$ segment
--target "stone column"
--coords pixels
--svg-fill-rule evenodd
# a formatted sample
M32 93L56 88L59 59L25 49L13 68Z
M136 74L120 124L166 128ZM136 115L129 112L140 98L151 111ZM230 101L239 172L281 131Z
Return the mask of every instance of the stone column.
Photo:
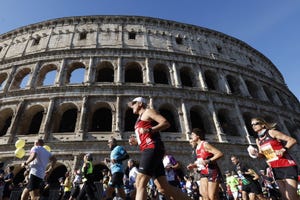
M218 120L217 114L214 108L214 106L212 100L209 100L208 107L208 109L211 113L212 118L217 132L218 141L221 142L227 142L226 136L223 132L220 124Z
M122 122L121 115L121 101L119 96L117 96L116 103L115 119L115 130L113 131L117 132L121 132L119 131L122 130L122 126L121 128L122 123L120 122Z
M39 134L43 134L44 135L44 139L47 140L49 138L50 138L51 121L52 115L53 117L53 113L55 102L55 98L50 98L50 101L47 109L46 110L45 114L44 112L43 120L41 124L41 126Z
M11 86L12 81L14 77L16 69L16 66L13 66L10 73L8 74L10 74L7 79L7 81L3 89L3 92L4 94L8 92L8 91Z
M150 84L153 83L152 68L150 70L149 65L149 60L146 56L145 61L145 70L143 70L143 71L145 78L145 82L146 84Z
M28 46L29 42L32 37L32 32L26 42L23 52L22 51L22 56L26 55L26 50Z
M115 80L117 84L121 84L123 82L122 75L122 58L120 57L118 57L117 62L117 66L115 67L115 71L114 69L116 75Z
M89 62L89 66L87 66L85 78L85 81L84 81L87 85L91 85L94 81L94 77L96 76L92 77L94 67L93 69L93 62L94 64L93 60L94 61L93 57L90 57Z
M8 46L5 51L1 60L1 61L4 60L7 54L7 53L13 42L14 38L12 38Z
M202 70L200 67L197 67L196 69L198 76L200 84L199 87L200 85L201 90L205 91L209 91L208 90L205 80Z
M248 132L246 125L244 121L244 119L237 103L235 102L234 106L235 106L236 113L239 120L239 122L243 130L242 133L242 135L243 133L245 138L249 145L250 144L254 142L252 140L251 142L251 137Z
M83 97L82 106L79 113L78 112L79 116L79 120L77 120L78 124L77 125L77 130L74 132L78 133L79 137L80 135L82 139L83 137L84 132L85 134L86 128L87 115L87 111L88 97L86 96Z
M187 140L189 140L189 133L191 133L191 129L189 124L189 120L188 113L185 102L182 100L181 99L181 104L182 114L185 131L185 135Z
M176 67L176 63L174 61L172 64L172 70L174 79L175 87L180 88L181 86L181 82L178 77L179 77L178 72Z
M23 113L25 104L25 100L21 99L21 100L17 106L16 112L15 114L13 119L12 117L11 125L9 129L7 130L8 142L9 143L13 142L14 137L16 134L17 129L19 125L19 122Z
M62 86L63 84L63 78L65 69L66 59L63 59L60 66L59 70L56 77L55 84L57 86Z
M221 81L222 91L226 92L227 94L231 94L231 91L227 81L223 72L224 71L219 70L219 76Z
M28 83L26 87L31 88L35 88L35 81L37 77L37 75L40 69L40 62L38 61L35 65L35 66L32 70L30 74L32 75L29 77Z
M241 84L242 89L241 92L243 92L243 95L251 97L251 96L249 92L246 84L244 80L240 74L239 77Z

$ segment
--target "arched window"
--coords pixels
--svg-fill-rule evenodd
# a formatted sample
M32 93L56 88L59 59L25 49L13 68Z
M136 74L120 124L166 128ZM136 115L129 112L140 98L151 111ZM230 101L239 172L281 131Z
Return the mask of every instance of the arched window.
M194 85L193 81L194 79L194 78L190 69L191 68L185 67L181 69L180 70L180 77L182 85L182 86L193 87Z
M33 117L31 121L31 123L29 127L28 133L31 134L38 134L40 129L41 124L43 117L43 113L45 112L41 111L37 113L33 116Z
M252 82L253 81L246 80L245 82L247 86L247 88L250 94L253 98L259 99L259 96L258 89L257 85Z
M7 78L7 74L6 73L2 73L1 75L0 73L0 90L3 90L6 84Z
M112 129L112 114L110 109L106 108L98 108L93 114L92 121L92 125L90 131L105 131L110 132Z
M272 93L268 87L267 86L263 86L264 91L270 102L275 103L275 100Z
M109 62L102 62L97 68L96 78L96 82L114 82L114 69L113 65Z
M207 72L206 70L204 74L205 78L205 81L208 88L208 90L218 90L218 79L215 73L211 71L207 70Z
M134 126L136 122L138 116L134 114L133 113L131 108L127 108L126 113L125 111L124 126L124 130L127 131L134 131Z
M64 112L61 119L59 128L58 132L74 132L75 130L76 123L77 119L77 114L78 110L75 108L71 108L73 109L69 109Z
M168 73L167 66L166 66L162 64L158 64L156 65L155 65L153 69L154 83L161 84L169 84L169 77Z
M39 132L42 120L43 119L44 107L40 105L34 105L24 110L24 115L23 113L22 118L19 123L17 129L17 133L23 135L34 134L38 134Z
M19 70L14 77L14 79L11 86L11 89L16 89L25 88L28 83L29 78L31 70L29 68L26 68Z
M12 117L13 117L13 113L12 109L5 109L0 112L0 136L2 136L6 135L7 131L11 125Z
M234 123L234 121L233 117L229 111L225 109L220 109L218 112L217 117L218 115L218 120L224 133L231 136L239 136L238 130L237 129Z
M66 75L66 83L71 84L80 84L84 83L85 79L84 80L85 74L85 65L83 63L79 62L74 62L68 66L68 69Z
M57 66L53 64L49 64L49 65L42 66L38 73L37 78L36 85L39 86L50 86L55 84L55 80L57 72Z
M125 70L125 82L130 83L130 82L133 83L142 83L143 81L143 79L141 67L138 63L132 62L134 63L130 63L126 65Z
M178 126L176 122L176 120L172 111L171 110L171 109L164 107L165 108L160 108L159 111L160 114L165 117L170 124L170 127L167 129L163 131L165 132L178 132Z
M239 87L240 85L240 81L239 83L238 79L231 75L227 75L226 77L228 84L230 88L231 93L237 95L241 95L241 91Z
M197 106L193 106L190 110L190 114L191 128L199 128L205 131L205 133L210 134L212 133L212 128L210 118L208 115L201 107Z

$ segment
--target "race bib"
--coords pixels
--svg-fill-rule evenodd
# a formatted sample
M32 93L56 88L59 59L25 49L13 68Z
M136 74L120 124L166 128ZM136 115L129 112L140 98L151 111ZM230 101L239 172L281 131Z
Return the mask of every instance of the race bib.
M261 150L264 156L266 157L267 161L268 162L269 162L273 161L278 160L278 156L276 154L274 150L270 144L266 144L261 146Z

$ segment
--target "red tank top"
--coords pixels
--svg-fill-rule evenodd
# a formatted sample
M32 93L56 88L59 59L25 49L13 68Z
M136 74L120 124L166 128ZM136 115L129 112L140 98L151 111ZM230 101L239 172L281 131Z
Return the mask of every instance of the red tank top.
M201 159L205 160L210 158L213 157L213 154L209 152L206 151L204 145L208 142L204 141L201 141L200 145L196 147L196 153L197 159ZM201 169L201 174L208 174L209 172L209 167L207 164L204 169Z
M141 151L145 150L146 149L153 149L159 147L163 148L163 145L160 136L159 132L140 133L140 128L142 128L147 129L152 127L153 126L151 121L145 121L138 119L135 125L135 134Z
M274 138L271 136L270 135L268 130L266 130L265 134L263 137L259 138L258 137L260 148L265 157L266 157L267 161L272 168L286 167L291 166L295 166L296 164L288 152L283 152L285 153L281 156L276 155L275 151L277 150L281 150L283 147L282 143L278 140Z

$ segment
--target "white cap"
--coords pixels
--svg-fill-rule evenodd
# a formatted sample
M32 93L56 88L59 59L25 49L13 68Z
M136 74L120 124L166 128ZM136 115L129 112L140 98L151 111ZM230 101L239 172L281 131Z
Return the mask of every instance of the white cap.
M147 105L147 100L145 98L141 97L137 97L135 98L130 102L127 104L130 106L132 106L132 103L135 102L140 102L146 105Z

